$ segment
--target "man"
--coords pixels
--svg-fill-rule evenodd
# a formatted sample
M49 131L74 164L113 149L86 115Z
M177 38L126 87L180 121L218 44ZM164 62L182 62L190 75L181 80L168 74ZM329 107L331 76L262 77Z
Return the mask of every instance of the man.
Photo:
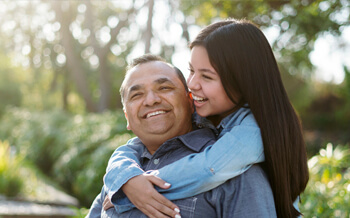
M143 150L140 160L144 171L158 169L185 156L203 151L206 147L214 143L216 139L213 131L207 128L197 129L193 127L191 117L194 110L192 101L188 94L184 78L175 68L155 56L145 55L135 60L133 66L128 70L121 89L121 95L126 118L128 122L127 128L133 131L137 137L133 142L138 148ZM248 171L210 191L188 198L173 201L180 209L182 217L227 217L240 216L249 217L249 214L258 214L265 217L276 217L272 193L267 179L262 169L258 166L253 166ZM93 203L88 217L146 217L141 211L135 208L120 214L113 208L102 204L110 204L104 187Z

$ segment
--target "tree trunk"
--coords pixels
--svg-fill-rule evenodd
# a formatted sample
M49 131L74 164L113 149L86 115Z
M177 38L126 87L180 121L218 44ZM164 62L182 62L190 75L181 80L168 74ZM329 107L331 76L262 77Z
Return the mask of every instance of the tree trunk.
M154 4L154 0L149 0L148 5L148 17L147 26L145 32L145 53L149 53L150 51L150 47L152 36L152 24L153 14Z
M87 75L84 71L81 62L80 58L75 54L74 47L74 43L75 39L72 36L69 30L70 21L69 17L69 13L65 13L62 11L60 3L57 1L55 1L53 6L56 13L57 19L61 25L60 32L62 37L61 42L65 50L67 68L69 72L71 78L75 84L78 92L81 96L85 102L85 107L88 112L97 112L97 108L94 102L91 94L89 88L87 80Z
M100 69L99 76L99 84L101 93L98 106L98 112L102 112L107 109L110 109L112 92L112 81L110 69L108 69L108 65L107 62L106 57L101 57L99 58L100 62L99 69Z

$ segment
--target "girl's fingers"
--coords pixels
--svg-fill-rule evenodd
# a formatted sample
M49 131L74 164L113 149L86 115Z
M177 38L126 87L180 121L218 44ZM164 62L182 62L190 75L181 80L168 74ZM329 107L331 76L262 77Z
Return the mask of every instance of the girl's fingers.
M172 202L166 198L162 195L157 192L152 196L155 201L155 202L152 203L152 207L156 209L158 211L171 217L180 217L180 211L177 205Z
M151 182L155 185L163 189L168 189L171 185L160 178L156 176L152 175L148 175L150 174L146 175L150 182Z

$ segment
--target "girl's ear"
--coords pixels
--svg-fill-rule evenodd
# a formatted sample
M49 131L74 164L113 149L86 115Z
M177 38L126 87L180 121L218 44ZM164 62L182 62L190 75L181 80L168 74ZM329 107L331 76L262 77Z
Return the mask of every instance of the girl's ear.
M123 109L124 114L127 121L127 127L126 125L127 129L127 130L131 130L130 126L129 125L127 114L125 110Z

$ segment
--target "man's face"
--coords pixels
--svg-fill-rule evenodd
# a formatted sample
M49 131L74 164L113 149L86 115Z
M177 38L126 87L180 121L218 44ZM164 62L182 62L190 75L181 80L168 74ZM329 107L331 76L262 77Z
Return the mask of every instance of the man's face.
M167 140L176 136L184 134L190 131L192 127L191 122L191 115L193 112L193 107L192 102L185 89L175 70L165 63L158 60L138 65L130 70L125 80L124 105L124 110L128 123L128 129L132 130L149 149L149 146L159 146Z

